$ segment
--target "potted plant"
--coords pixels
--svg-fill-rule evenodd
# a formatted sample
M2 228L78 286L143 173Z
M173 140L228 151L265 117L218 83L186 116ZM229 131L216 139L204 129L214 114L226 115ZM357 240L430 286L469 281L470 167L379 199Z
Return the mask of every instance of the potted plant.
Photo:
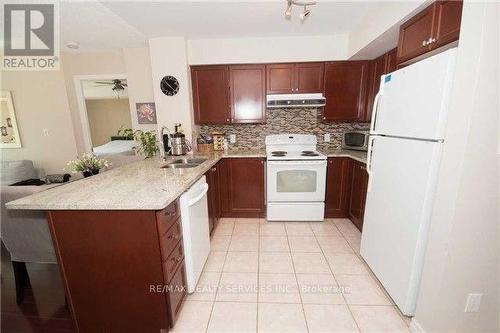
M108 167L112 164L106 160L97 158L93 153L84 153L81 157L75 160L67 162L67 164L70 169L73 173L82 172L83 176L87 177L98 174L100 169L104 167Z
M158 140L155 131L148 131L136 130L134 133L135 140L141 144L138 148L138 152L142 154L147 158L154 157L159 150Z

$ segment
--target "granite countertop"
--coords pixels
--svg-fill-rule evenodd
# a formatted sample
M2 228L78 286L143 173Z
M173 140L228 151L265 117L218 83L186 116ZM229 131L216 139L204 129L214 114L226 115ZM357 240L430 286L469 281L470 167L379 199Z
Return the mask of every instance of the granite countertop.
M78 180L7 203L6 208L11 209L50 210L159 210L165 208L191 186L214 165L222 158L265 157L265 152L256 150L242 151L216 152L205 154L197 153L179 157L169 157L166 163L156 158L143 160L106 171L94 176ZM169 159L181 158L183 157L204 157L208 160L193 168L177 169L161 168L162 165L167 164Z
M351 158L355 160L366 164L367 156L367 152L365 151L350 150L340 149L331 149L325 148L327 149L320 149L318 150L329 157L347 157Z
M160 210L166 207L188 189L203 175L222 158L265 158L265 152L261 150L247 150L243 151L231 150L233 151L188 154L186 158L203 157L208 159L198 166L193 168L178 169L162 168L161 166L168 163L168 160L182 157L169 157L165 163L158 158L146 159L103 172L97 175L75 181L24 197L5 204L8 209L48 210ZM330 157L348 157L366 163L366 152L328 149L321 149L323 153Z

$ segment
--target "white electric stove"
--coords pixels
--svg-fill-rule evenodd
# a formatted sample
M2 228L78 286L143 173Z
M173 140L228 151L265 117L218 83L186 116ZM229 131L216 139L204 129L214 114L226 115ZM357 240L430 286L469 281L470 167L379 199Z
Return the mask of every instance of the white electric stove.
M317 139L315 135L297 134L266 135L267 175L267 221L323 221L324 215L327 157L316 150Z

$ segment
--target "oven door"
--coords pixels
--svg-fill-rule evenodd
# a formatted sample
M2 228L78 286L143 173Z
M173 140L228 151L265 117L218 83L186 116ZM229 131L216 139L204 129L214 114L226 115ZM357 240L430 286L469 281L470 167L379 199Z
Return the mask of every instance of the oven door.
M327 160L317 160L313 161L267 161L267 200L270 202L323 202L325 197L326 175Z

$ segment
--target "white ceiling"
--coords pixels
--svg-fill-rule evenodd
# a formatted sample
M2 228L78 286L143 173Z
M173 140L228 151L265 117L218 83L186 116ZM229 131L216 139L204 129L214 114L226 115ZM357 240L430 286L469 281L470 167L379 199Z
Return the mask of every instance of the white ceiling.
M382 1L358 1L344 2L319 0L317 5L310 7L311 15L302 25L298 17L303 8L294 6L292 20L287 20L283 17L287 1L281 0L230 1L161 1L157 2L145 1L108 1L102 0L98 2L61 2L61 41L74 40L80 42L82 49L95 49L146 46L148 38L167 36L183 36L190 39L292 36L331 35L347 33L353 29L376 8L383 5Z

